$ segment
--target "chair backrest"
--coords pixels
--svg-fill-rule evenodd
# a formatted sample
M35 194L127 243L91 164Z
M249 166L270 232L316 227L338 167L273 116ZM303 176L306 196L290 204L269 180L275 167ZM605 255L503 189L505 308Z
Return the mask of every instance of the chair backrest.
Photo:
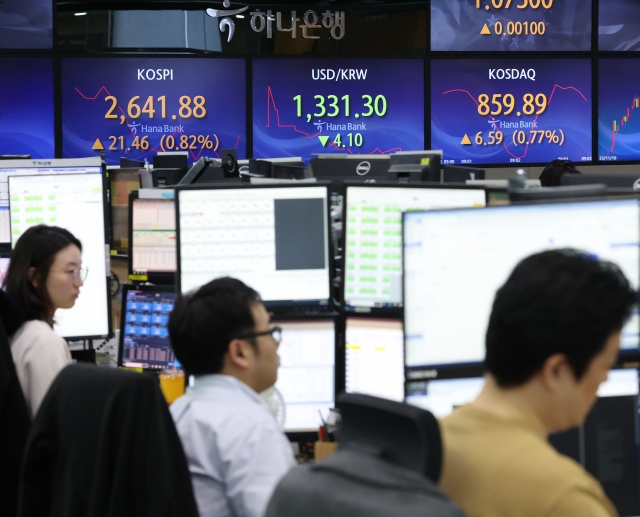
M439 428L436 419L427 411L401 403L364 395L339 395L336 405L342 412L342 425L338 436L339 446L336 454L315 464L295 467L278 485L268 505L266 517L393 517L406 514L415 517L464 517L462 510L436 487L435 483L439 474L442 455Z
M437 484L440 475L442 460L442 450L441 437L438 422L430 412L407 404L361 394L341 394L335 403L342 413L342 423L338 438L341 447L347 447L352 443L358 443L378 449L381 457L389 462L420 473Z
M186 459L178 435L156 379L147 375L84 364L66 366L53 382L32 424L22 466L18 516L23 517L44 515L97 517L198 516Z

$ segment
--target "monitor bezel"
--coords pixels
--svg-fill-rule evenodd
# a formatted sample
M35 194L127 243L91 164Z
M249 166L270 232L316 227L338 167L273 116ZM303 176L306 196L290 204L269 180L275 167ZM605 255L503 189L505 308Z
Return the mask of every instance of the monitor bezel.
M326 191L325 206L326 219L325 224L325 232L327 251L328 289L329 297L325 306L319 302L316 306L313 300L303 301L299 303L283 303L279 301L274 302L263 300L264 305L269 312L276 314L288 314L298 312L306 314L325 314L333 311L334 300L332 283L334 267L333 249L331 235L331 226L330 205L331 197L330 182L318 181L319 182L262 184L258 185L246 183L235 183L231 184L221 183L213 183L197 185L188 185L175 187L176 219L177 268L175 285L178 293L182 293L181 280L182 267L181 262L180 200L181 192L195 190L224 190L290 188L324 187Z
M487 189L483 186L460 184L449 184L430 182L420 182L400 183L392 181L374 182L376 183L352 180L343 182L344 194L343 236L341 240L342 256L340 265L343 277L340 287L340 305L346 316L360 316L365 315L378 316L384 319L404 318L404 279L403 282L403 296L400 307L379 307L357 306L348 305L345 301L346 275L346 264L347 252L346 248L348 225L348 197L349 187L382 188L401 188L447 190L483 190L485 195L485 208L488 202ZM402 266L402 277L404 278L404 255L403 253Z
M105 259L106 265L105 269L107 274L105 278L107 306L107 319L108 325L107 334L100 334L81 336L61 336L67 341L71 342L98 339L107 339L113 335L113 327L112 302L110 280L111 273L110 262L108 259L108 251L110 248L110 242L108 234L108 224L107 214L110 209L110 205L108 201L108 192L107 188L108 180L107 176L102 172L93 172L80 175L76 174L46 174L40 175L8 176L9 196L11 192L11 179L15 177L22 178L39 178L69 176L80 176L85 177L88 175L93 175L100 176L102 183L102 193L103 215L103 238L105 249ZM10 241L11 251L13 251L13 245ZM12 224L10 221L10 228L12 229Z
M405 368L405 398L406 396L406 384L413 381L461 378L467 377L480 376L484 374L484 360L472 362L433 365L407 366L406 361L406 332L404 332ZM528 202L519 202L508 205L486 206L484 210L508 210L540 205L558 205L632 201L638 202L640 211L640 196L621 196L613 198L599 198L587 199L583 198L540 200ZM638 349L620 350L617 358L616 365L621 365L633 361L640 361L640 343ZM412 215L434 211L423 211L403 212L403 244L402 248L403 264L403 308L406 302L405 275L406 256L404 252L406 243L404 230L407 213ZM461 208L459 209L450 209L434 210L438 212L456 212L474 210L473 208ZM416 372L417 376L412 377L410 372ZM406 325L403 313L403 329ZM640 260L638 268L640 278Z
M117 366L120 368L133 368L152 373L159 373L163 371L163 369L153 368L130 367L123 364L124 337L125 337L124 331L126 323L126 312L127 294L131 291L142 291L146 293L154 293L158 292L163 293L175 293L177 299L178 293L174 285L148 285L124 284L122 287L122 307L120 317L120 330L118 340L118 351Z

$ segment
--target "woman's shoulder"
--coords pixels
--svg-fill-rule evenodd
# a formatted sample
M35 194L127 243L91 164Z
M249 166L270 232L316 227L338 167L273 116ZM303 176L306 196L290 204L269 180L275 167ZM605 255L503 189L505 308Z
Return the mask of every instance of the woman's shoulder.
M49 325L48 323L40 320L29 320L22 325L15 333L12 340L12 344L18 341L23 342L28 342L39 343L46 340L47 342L51 341L64 342L63 338L57 335Z

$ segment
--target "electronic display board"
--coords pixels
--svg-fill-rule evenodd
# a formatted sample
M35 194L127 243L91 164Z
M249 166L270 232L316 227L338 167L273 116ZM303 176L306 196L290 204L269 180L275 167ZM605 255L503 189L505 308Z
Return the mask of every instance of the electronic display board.
M313 154L386 154L400 151L424 149L424 60L401 60L369 59L347 60L325 59L254 59L253 65L253 154L255 158L299 156L308 162Z
M0 4L0 48L7 49L50 49L53 45L53 0L2 0Z
M590 162L592 158L592 136L591 63L589 59L499 59L431 60L431 107L432 149L443 149L443 164L480 164L547 163L555 159L565 159L577 162Z
M0 57L0 64L0 122L0 154L27 154L34 158L53 158L55 153L54 116L53 60L49 58L23 57Z
M439 51L586 51L591 49L591 0L431 0L431 50Z
M246 158L246 83L245 61L241 59L207 58L66 58L62 60L62 157L82 157L105 149L108 164L117 164L121 156L141 160L147 158L150 162L157 151L188 151L190 163L203 156L219 158L219 150L235 148L239 158Z
M640 50L640 3L636 0L600 0L599 11L598 44L599 50L610 51L635 51Z
M640 59L599 59L598 122L598 153L600 161L623 161L640 160L640 104Z

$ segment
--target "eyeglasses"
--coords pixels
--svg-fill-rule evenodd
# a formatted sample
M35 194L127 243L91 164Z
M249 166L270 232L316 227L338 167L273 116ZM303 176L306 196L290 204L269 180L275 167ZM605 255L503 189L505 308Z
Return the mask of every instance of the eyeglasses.
M49 270L52 272L57 272L72 275L74 282L79 282L80 280L85 281L88 275L89 268L75 268L70 270Z
M282 329L277 326L268 330L261 332L246 334L240 336L236 339L250 339L265 335L270 335L275 342L280 343L282 338Z

